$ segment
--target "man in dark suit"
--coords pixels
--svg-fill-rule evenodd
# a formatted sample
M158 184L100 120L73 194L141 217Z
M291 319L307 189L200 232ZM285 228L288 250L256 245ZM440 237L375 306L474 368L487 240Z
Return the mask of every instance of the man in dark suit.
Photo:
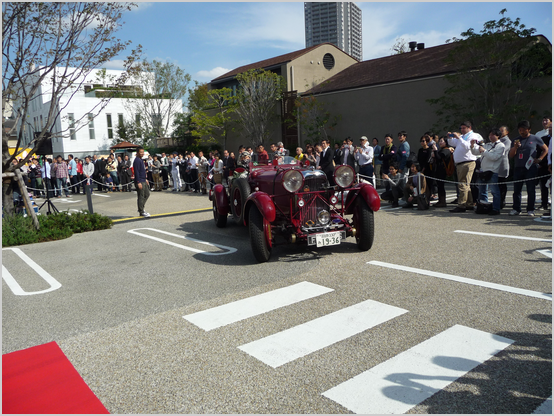
M322 150L320 158L320 168L326 175L330 184L331 185L335 185L333 174L334 172L333 159L334 153L333 155L333 150L329 145L329 141L325 138L322 142L322 146L323 150Z

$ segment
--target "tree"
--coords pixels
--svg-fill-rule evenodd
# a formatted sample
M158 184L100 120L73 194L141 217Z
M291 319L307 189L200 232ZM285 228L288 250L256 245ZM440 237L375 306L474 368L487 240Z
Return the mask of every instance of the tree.
M142 132L142 136L145 141L144 145L148 145L152 139L165 137L171 133L170 128L176 114L181 113L183 109L182 100L187 92L187 87L191 77L180 67L172 63L153 60L152 63L146 60L141 63L139 71L135 72L134 79L135 85L141 86L142 90L133 97L127 100L126 108L131 113L140 114L140 125L135 126Z
M275 107L276 101L280 99L284 89L284 79L280 76L274 73L260 69L256 69L247 71L236 76L240 88L237 97L238 105L236 111L240 123L254 147L264 143L270 136L270 127L275 118Z
M296 113L296 117L300 122L300 127L305 136L309 139L310 143L315 143L319 141L323 138L329 140L330 138L327 130L333 130L336 126L341 118L340 115L332 116L330 112L326 110L325 106L312 95L297 98L295 102Z
M206 143L215 143L222 139L223 143L223 148L226 148L228 134L232 129L233 115L236 111L237 107L236 99L233 95L233 91L229 88L221 88L207 91L207 101L204 106L204 110L197 110L192 116L191 120L195 127L192 132L193 136L197 137L199 142L203 141Z
M505 124L514 127L519 120L528 118L538 112L537 103L542 95L551 92L552 55L547 46L540 42L539 38L533 35L536 30L526 28L519 18L515 20L505 17L506 9L500 11L501 17L498 21L493 20L486 22L481 32L477 33L471 28L461 34L462 38L448 39L456 44L446 61L458 69L455 74L446 76L449 86L441 97L427 101L438 107L437 114L440 120L434 127L440 130L448 130L458 126L462 119L472 121L476 129L484 131Z
M408 48L406 40L403 38L397 38L396 37L395 42L391 48L390 49L392 53L391 54L391 55L400 54L408 52Z
M12 172L28 161L32 154L36 152L60 117L61 110L60 100L63 96L66 103L76 94L82 92L82 86L87 76L94 70L126 49L131 42L118 40L114 35L121 27L122 13L137 5L130 3L65 3L11 2L2 4L3 27L2 50L2 108L13 102L15 122L13 129L6 128L3 120L2 145L2 172ZM21 154L25 139L29 139L29 131L34 131L28 118L32 103L35 98L51 104L38 134L26 145L33 150L16 165L11 162ZM140 44L124 62L126 72L114 82L122 85L133 68L140 51ZM8 215L13 214L13 202L10 183L3 181L3 211ZM16 152L11 156L8 149L8 137L13 131L17 132ZM108 96L87 112L98 114L110 100ZM87 125L76 119L71 127L77 129ZM63 137L70 134L69 128L51 137Z
M172 137L178 141L182 145L186 147L193 145L193 141L194 137L192 133L194 129L192 119L192 113L180 113L176 114L173 124L173 128Z

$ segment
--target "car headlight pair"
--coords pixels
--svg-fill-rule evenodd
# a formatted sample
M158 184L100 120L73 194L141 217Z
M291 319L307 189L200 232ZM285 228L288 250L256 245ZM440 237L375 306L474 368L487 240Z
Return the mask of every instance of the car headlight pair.
M341 188L348 188L353 184L355 175L355 173L351 166L346 165L342 165L335 168L334 175L335 183Z

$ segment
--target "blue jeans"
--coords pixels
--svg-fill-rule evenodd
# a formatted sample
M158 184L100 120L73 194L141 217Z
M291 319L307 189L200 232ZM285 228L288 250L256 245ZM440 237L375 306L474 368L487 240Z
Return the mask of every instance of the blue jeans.
M523 184L525 183L528 196L527 201L527 211L534 211L535 207L536 193L535 194L536 180L538 172L538 166L534 163L529 170L524 167L515 168L513 176L514 183L513 202L513 209L521 213L521 201ZM517 182L519 181L525 181L523 182Z
M482 182L479 178L478 183L480 183L479 188L479 200L483 203L488 203L488 196L489 186L493 199L492 209L495 211L500 211L501 207L501 197L500 188L498 182L498 173L494 173L489 181ZM480 184L484 182L486 184Z
M67 178L57 178L57 186L56 193L59 189L59 194L61 197L62 193L62 187L65 192L66 196L70 195L69 194L69 192L66 181L67 181Z

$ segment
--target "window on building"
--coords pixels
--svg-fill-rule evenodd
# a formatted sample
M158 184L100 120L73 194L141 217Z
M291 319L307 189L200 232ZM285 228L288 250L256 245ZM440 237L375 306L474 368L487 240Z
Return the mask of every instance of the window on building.
M94 117L92 113L88 113L88 120L89 134L89 138L90 140L94 140L95 139L94 124Z
M119 113L121 114L118 114L118 122L121 127L124 123L124 119L123 114Z
M68 113L68 119L70 136L70 140L76 140L75 128L75 124L74 113Z
M330 70L334 67L335 63L334 57L330 53L326 53L323 58L323 63L324 67L328 70Z
M107 120L107 125L108 137L109 139L113 139L113 131L112 118L111 114L106 114Z
M138 112L135 116L135 120L137 127L140 127L141 121L140 113L139 115Z

